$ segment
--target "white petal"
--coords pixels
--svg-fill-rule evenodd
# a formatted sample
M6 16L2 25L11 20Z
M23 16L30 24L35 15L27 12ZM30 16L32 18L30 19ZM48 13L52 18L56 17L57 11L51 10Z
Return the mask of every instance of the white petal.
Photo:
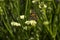
M47 5L44 4L44 7L47 8Z
M25 17L25 15L21 15L20 18L20 19L24 19Z
M33 27L34 26L38 23L34 20L31 20L30 23Z
M37 2L33 0L32 3L33 3Z
M11 22L11 25L14 26L21 26L21 24L16 22Z
M25 24L29 25L30 23L30 21L26 21Z

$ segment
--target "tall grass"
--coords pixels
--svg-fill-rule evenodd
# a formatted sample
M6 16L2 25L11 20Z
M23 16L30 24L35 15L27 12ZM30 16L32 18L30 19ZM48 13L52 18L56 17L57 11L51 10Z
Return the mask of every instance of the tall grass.
M60 40L60 1L58 0L2 0L4 1L0 0L0 40Z

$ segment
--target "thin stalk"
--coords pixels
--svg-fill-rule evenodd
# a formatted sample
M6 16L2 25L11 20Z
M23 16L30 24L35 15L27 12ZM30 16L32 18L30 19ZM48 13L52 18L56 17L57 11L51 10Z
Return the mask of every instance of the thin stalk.
M26 0L26 4L25 11L25 15L27 15L28 4L28 0Z
M56 0L53 0L53 4L55 9L56 9L56 6L54 1Z
M3 15L2 18L4 24L6 28L9 32L13 38L14 40L14 36L12 32L11 27L9 23L7 13L5 7L3 7L5 15L6 15L7 19L6 18L7 22L5 22ZM5 5L4 4L4 6L5 6Z
M3 16L2 19L7 30L8 30L12 37L14 37L13 32L12 34L12 30L9 29L7 23L5 23Z

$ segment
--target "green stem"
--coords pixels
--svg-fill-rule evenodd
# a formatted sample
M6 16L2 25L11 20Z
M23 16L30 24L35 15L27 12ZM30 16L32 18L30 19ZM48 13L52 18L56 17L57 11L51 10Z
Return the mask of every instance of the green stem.
M53 1L54 7L56 10L56 6L54 0Z
M13 32L12 34L12 30L9 29L7 23L5 23L3 16L2 19L7 30L8 30L12 37L14 37Z
M26 0L26 4L25 11L25 15L27 15L27 10L28 4L28 0Z

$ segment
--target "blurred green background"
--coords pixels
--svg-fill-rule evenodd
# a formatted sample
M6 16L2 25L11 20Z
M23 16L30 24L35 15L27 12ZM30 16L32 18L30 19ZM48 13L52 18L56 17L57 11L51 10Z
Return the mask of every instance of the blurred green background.
M60 40L60 1L58 0L0 0L0 40Z

